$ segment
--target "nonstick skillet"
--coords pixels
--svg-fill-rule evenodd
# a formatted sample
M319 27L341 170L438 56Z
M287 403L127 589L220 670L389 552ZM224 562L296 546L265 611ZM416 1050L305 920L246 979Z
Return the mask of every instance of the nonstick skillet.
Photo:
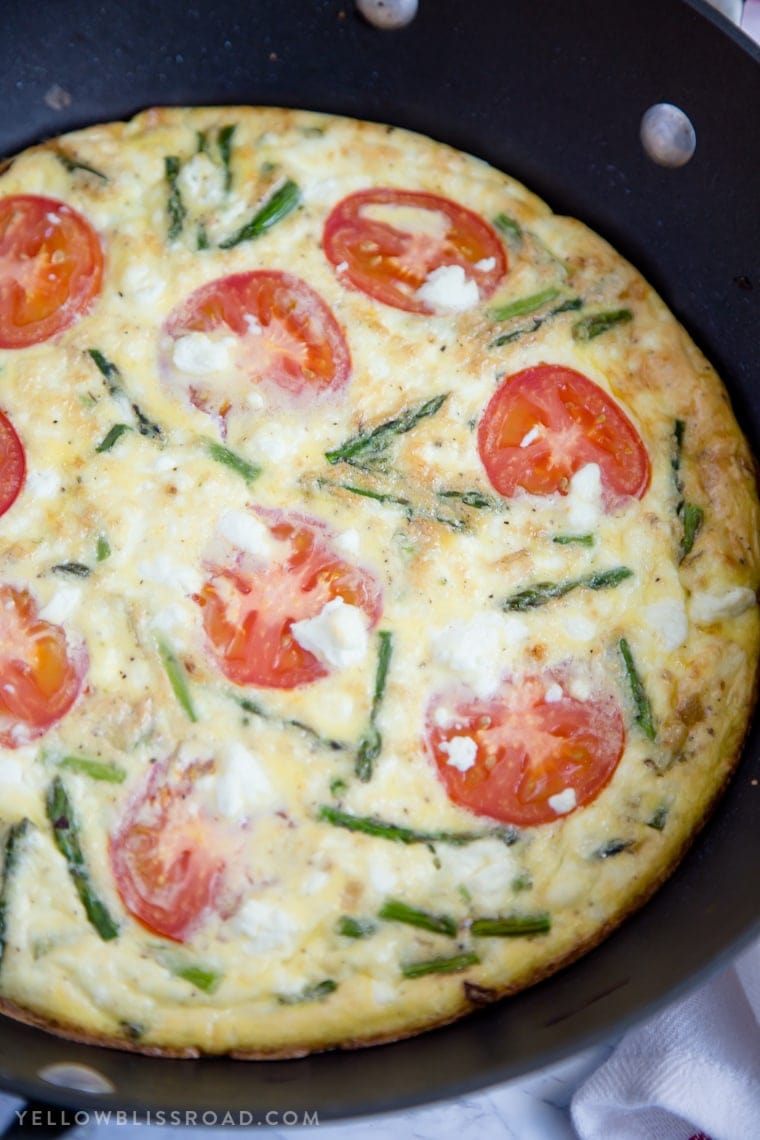
M381 32L357 16L352 0L215 0L126 3L82 0L6 0L0 18L0 155L89 123L123 118L157 104L274 104L340 113L409 127L478 155L522 180L558 211L575 215L600 232L645 273L727 381L740 422L758 453L760 426L757 344L760 325L760 132L760 52L700 0L644 0L610 5L609 0L424 0L410 26ZM75 1107L250 1112L263 1121L267 1111L316 1112L324 1122L458 1095L518 1076L622 1029L724 963L760 931L760 725L756 719L735 777L717 812L673 877L646 907L588 956L530 990L454 1025L399 1044L283 1062L169 1061L71 1044L10 1021L0 1020L0 1087L23 1096ZM697 136L693 159L679 168L659 166L642 149L639 123L651 105L673 102L688 115Z

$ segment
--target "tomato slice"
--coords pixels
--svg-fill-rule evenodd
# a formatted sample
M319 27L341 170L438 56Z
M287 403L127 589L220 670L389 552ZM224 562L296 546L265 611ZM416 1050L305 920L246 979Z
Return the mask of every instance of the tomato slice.
M364 611L373 627L381 615L381 591L371 572L346 562L332 547L329 530L318 521L276 510L255 509L255 513L266 525L272 537L278 541L282 557L275 561L256 561L249 555L239 554L230 565L215 566L197 599L203 610L203 624L221 672L236 684L289 690L327 676L330 670L312 653L300 645L291 632L294 622L316 617L328 602L337 598Z
M83 216L61 201L32 195L15 195L0 200L0 348L21 348L43 342L68 328L86 312L102 287L103 256L99 238L91 225Z
M585 464L598 463L606 502L611 506L627 497L641 498L649 486L651 471L647 450L637 431L618 404L595 383L577 371L563 366L543 363L508 377L491 397L478 428L478 452L492 486L504 497L513 497L520 488L537 495L566 494L571 476Z
M4 413L0 410L0 516L7 512L16 500L24 483L26 471L25 453L20 440L12 424Z
M514 684L507 682L494 699L435 698L427 712L426 744L451 801L477 814L523 827L548 823L593 800L609 781L621 757L626 739L622 714L611 697L582 701L573 698L552 678L531 677Z
M199 288L169 315L165 328L162 363L165 372L187 390L193 403L210 414L223 415L235 401L244 403L254 384L260 384L274 393L296 398L315 397L340 391L350 380L351 361L346 339L336 319L322 298L302 279L281 271L260 270L219 278ZM201 334L208 360L193 360L192 334Z
M342 200L331 212L325 224L323 242L326 255L339 272L340 279L372 298L390 306L410 312L428 314L435 311L415 293L433 270L445 266L459 265L477 285L481 301L491 296L507 270L507 260L502 243L493 227L477 214L451 200L431 193L387 188L376 188L355 193ZM414 215L428 223L403 229L403 222L412 226ZM371 212L378 207L384 207L382 218L371 217ZM398 225L389 219L398 214Z
M110 860L120 896L127 910L145 926L159 935L181 942L186 941L214 906L221 888L225 861L217 851L212 821L193 811L191 804L192 776L187 774L171 783L166 777L166 765L154 765L146 782L128 808L109 843Z
M79 694L87 665L86 654L70 651L63 628L40 619L37 605L29 592L5 584L0 586L0 746L15 748L39 737L68 712Z

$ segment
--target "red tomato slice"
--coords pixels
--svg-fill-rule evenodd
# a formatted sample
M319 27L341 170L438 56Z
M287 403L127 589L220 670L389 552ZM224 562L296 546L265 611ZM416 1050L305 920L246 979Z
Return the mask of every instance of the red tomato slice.
M327 676L329 671L319 659L296 641L291 631L292 623L317 616L328 602L340 596L346 603L363 609L373 627L381 615L381 595L378 583L368 570L349 564L332 548L329 529L315 520L277 510L258 508L254 511L267 526L272 536L282 544L282 559L272 562L257 562L242 553L231 566L216 566L197 599L202 608L205 630L222 673L237 684L289 690Z
M254 383L293 397L316 396L340 391L350 380L351 356L343 332L328 306L304 280L285 272L260 270L223 277L200 287L169 316L165 329L169 342L164 351L164 368L189 391L192 402L210 414L224 415L233 402L244 402ZM214 376L211 371L204 376L203 367L184 372L176 366L175 342L193 333L204 333L220 346L226 342L228 361Z
M0 585L0 746L15 748L39 737L68 712L79 694L87 665L86 654L70 651L64 630L59 626L43 620L38 616L38 607L29 592L7 585Z
M155 765L146 783L128 808L109 844L111 864L121 899L128 911L144 925L156 933L179 942L185 942L215 903L221 887L225 861L216 851L212 822L199 814L194 814L190 806L191 776L186 776L174 783L167 782L164 765Z
M323 242L326 256L339 271L341 279L372 298L390 306L410 312L428 314L434 311L415 295L431 271L443 266L458 265L477 283L481 300L490 297L507 270L507 261L503 246L495 230L483 218L453 201L431 193L383 188L376 188L355 193L344 199L333 209L325 224ZM427 226L417 231L397 227L385 218L379 220L368 215L372 207L391 207L423 211L441 223L437 233ZM478 266L482 261L491 267Z
M30 195L15 195L0 200L0 348L22 348L45 341L68 328L84 314L100 291L103 267L103 256L99 238L91 225L83 216L61 201Z
M439 698L429 707L426 726L426 745L451 800L477 814L522 827L553 822L562 815L548 801L571 788L575 796L574 809L592 801L609 781L621 757L626 739L622 715L611 697L579 702L563 691L559 701L546 701L547 686L555 686L555 679L528 678L515 685L507 683L498 696L490 700ZM451 745L452 740L464 738L475 743L476 752L472 757L472 745ZM458 749L465 754L459 768L450 762ZM451 716L440 715L441 708Z
M626 497L641 498L649 486L651 470L647 450L637 431L618 404L596 384L578 372L560 365L540 364L508 377L489 401L478 428L478 450L492 486L504 497L512 497L520 488L537 495L566 494L571 476L588 463L599 464L602 485L609 506Z
M14 504L24 483L26 471L25 453L20 440L9 419L0 410L0 517Z

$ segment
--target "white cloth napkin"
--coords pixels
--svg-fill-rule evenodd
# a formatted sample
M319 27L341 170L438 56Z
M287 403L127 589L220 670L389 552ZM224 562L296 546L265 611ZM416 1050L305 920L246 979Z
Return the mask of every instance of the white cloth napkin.
M572 1118L581 1140L687 1140L702 1133L712 1140L760 1140L760 941L709 983L625 1034L610 1058L580 1088L572 1099Z

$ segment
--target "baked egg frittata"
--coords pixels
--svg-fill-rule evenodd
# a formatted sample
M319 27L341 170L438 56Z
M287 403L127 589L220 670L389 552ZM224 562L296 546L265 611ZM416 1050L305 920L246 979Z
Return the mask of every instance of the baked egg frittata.
M523 186L472 157L396 128L284 109L153 109L130 122L91 127L26 151L5 166L0 191L0 1011L79 1039L156 1053L287 1056L408 1036L529 985L590 948L651 894L685 851L736 763L752 707L758 655L758 507L752 459L718 377L640 274L580 222L558 216Z

